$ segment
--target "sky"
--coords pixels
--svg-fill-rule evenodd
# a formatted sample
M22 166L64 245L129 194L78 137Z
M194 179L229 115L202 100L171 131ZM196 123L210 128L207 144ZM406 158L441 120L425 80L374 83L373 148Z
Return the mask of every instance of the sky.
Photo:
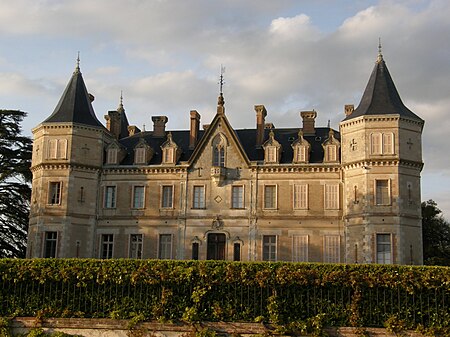
M328 122L337 130L343 117L345 104L358 105L377 57L380 37L384 59L405 105L425 120L423 143L422 200L434 199L446 218L450 220L450 152L446 143L450 126L450 70L450 0L400 0L396 1L356 0L178 0L76 0L0 0L0 109L19 109L29 113L23 123L23 132L31 136L31 130L52 113L76 65L77 52L80 52L80 66L88 91L96 97L93 105L97 116L102 122L107 111L117 109L122 91L124 105L130 124L152 130L151 116L165 115L169 118L167 129L189 129L189 110L197 110L201 115L201 124L209 124L216 110L221 64L225 67L224 97L227 117L234 128L253 128L256 122L254 104L264 104L268 112L266 120L278 127L302 127L299 111L315 109L318 114L316 126L326 126Z

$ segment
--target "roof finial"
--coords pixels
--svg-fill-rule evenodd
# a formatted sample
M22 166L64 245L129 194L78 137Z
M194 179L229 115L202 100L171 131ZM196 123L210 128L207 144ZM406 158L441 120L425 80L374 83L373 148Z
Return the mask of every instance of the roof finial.
M119 106L117 110L120 111L124 111L123 100L123 92L121 89L120 99Z
M378 63L382 61L383 60L382 49L381 41L381 37L379 37L378 53L377 61Z
M78 73L80 72L80 53L78 50L78 53L76 63L76 67L75 72Z
M330 128L330 119L328 119L327 127Z
M223 86L225 82L224 81L224 76L223 76L225 71L225 67L222 65L221 64L220 73L220 78L219 82L220 86L220 94L223 94Z
M223 95L223 86L225 82L224 81L224 77L223 75L225 71L225 67L222 65L221 64L221 69L219 82L220 86L220 93L218 99L217 113L219 113L224 114L225 112L224 105L225 103Z

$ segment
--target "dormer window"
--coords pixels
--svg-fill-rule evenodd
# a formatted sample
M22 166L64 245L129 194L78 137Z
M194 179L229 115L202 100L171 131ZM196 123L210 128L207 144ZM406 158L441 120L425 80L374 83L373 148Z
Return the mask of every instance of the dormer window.
M337 160L337 146L335 145L329 145L325 147L325 161L329 162L333 162Z
M292 147L294 151L293 158L293 162L296 163L307 163L309 160L309 154L310 146L309 142L304 139L302 130L300 130L298 134L298 138L292 145Z
M281 148L282 150L281 144L277 141L275 139L273 130L270 130L269 137L269 138L263 145L263 146L265 153L265 163L279 163L279 162L281 155Z
M216 135L212 142L212 166L221 167L225 167L225 156L227 141L224 135L223 134L220 134Z
M121 146L118 142L114 141L113 142L109 144L106 148L106 157L105 164L108 165L115 165L120 164L120 163L124 158L126 154L126 152Z
M145 162L145 158L146 150L144 147L140 147L135 149L135 163L138 164L144 164Z
M118 150L116 147L112 147L107 150L107 156L106 163L109 164L117 164Z
M340 143L334 136L334 130L330 129L328 138L322 145L324 149L324 160L322 160L326 163L329 163L338 162L339 160L338 152L340 147Z
M134 164L146 164L150 161L153 154L153 151L143 138L141 138L138 143L134 149Z
M161 147L162 151L162 164L168 164L175 165L181 153L176 143L173 141L171 132L170 131L167 135L167 141L163 143Z

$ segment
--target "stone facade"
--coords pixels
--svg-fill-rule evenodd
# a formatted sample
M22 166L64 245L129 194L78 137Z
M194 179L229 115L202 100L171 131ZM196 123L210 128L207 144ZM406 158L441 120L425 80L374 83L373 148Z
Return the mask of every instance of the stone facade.
M256 129L233 129L226 116L224 96L220 94L215 118L200 131L200 113L190 110L190 130L166 130L167 116L153 116L154 131L143 131L129 124L121 101L118 109L106 114L106 128L97 120L78 65L54 113L33 130L34 140L32 165L33 181L28 249L28 257L215 259L250 261L287 261L422 264L421 220L420 207L421 135L424 122L403 105L380 54L360 104L355 110L351 105L345 106L345 117L338 130L315 126L316 111L301 111L298 127L276 128L265 120L268 113L263 105L255 105Z

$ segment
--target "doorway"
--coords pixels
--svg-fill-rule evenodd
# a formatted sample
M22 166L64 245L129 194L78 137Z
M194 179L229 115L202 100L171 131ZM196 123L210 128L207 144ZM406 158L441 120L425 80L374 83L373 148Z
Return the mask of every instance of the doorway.
M207 260L225 260L226 235L221 233L210 233L212 234L208 234L207 241Z

